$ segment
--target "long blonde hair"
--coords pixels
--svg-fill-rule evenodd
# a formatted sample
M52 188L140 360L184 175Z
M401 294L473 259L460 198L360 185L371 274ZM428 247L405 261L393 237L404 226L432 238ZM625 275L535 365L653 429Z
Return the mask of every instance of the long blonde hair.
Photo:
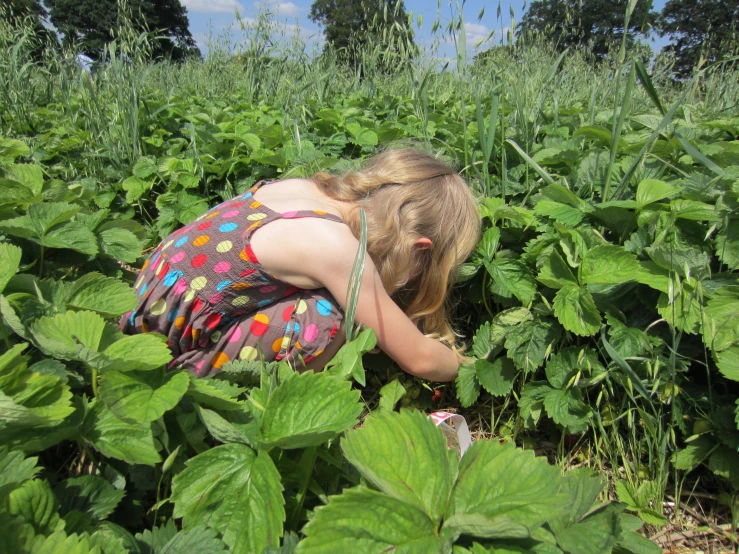
M480 231L480 220L477 202L464 179L446 162L416 148L390 147L366 161L363 168L340 176L319 172L312 177L320 190L333 199L355 203L356 208L347 224L358 239L360 231L359 207L364 206L367 219L367 241L368 253L378 270L386 291L402 306L405 312L421 331L454 347L456 338L447 316L447 300L457 266L467 258L478 242ZM422 250L415 247L415 240L426 236L433 242L430 248Z

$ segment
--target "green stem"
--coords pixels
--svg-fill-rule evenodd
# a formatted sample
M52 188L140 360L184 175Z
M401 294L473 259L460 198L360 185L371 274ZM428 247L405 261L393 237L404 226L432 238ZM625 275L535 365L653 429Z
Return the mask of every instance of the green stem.
M39 277L43 278L43 268L44 258L45 248L42 244L41 246L39 262Z
M296 503L289 521L289 529L297 530L303 506L317 456L317 447L313 446L306 449L301 457L299 464L301 472L300 479L300 484L298 492L296 496Z
M98 383L97 381L98 377L98 369L93 367L92 370L92 379L91 377L94 397L97 399L99 398Z

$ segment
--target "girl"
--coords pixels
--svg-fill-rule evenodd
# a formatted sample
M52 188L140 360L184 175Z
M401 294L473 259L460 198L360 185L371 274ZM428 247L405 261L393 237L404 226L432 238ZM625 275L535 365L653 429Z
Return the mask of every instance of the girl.
M211 375L232 359L256 360L260 348L267 360L286 359L315 370L323 367L341 347L343 311L359 238L359 208L363 205L367 215L367 255L356 312L356 321L375 330L379 346L407 373L435 381L454 380L461 360L445 310L445 300L457 266L466 259L478 241L480 226L477 204L465 181L444 162L413 148L385 151L370 159L363 170L340 176L317 173L313 179L290 179L275 182L259 181L249 191L219 205L164 240L145 263L135 287L140 299L135 310L121 318L121 330L127 333L158 332L166 335L174 357L171 367L180 366L200 376Z

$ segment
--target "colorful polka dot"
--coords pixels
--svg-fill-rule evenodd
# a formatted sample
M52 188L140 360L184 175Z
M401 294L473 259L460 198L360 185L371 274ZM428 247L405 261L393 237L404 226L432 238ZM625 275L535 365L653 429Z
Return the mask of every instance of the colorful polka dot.
M316 308L319 314L323 316L329 316L332 312L333 309L331 303L324 299L321 299L316 302Z
M250 275L256 272L256 270L254 269L245 269L240 275L240 277L245 277Z
M207 229L212 226L212 221L207 221L203 223L199 225L198 225L196 229L199 231L202 231Z
M221 303L224 299L224 298L223 294L217 292L212 295L208 298L208 302L213 305L215 305Z
M259 263L250 245L246 245L239 255L242 260L253 263Z
M304 314L307 309L307 304L304 300L300 300L296 308L296 313L300 315L300 314Z
M198 312L204 305L204 303L202 299L198 298L196 298L193 304L192 309L193 312Z
M205 254L200 254L196 256L195 256L192 261L191 263L192 267L197 269L198 268L202 267L207 262L208 258Z
M313 324L309 324L305 329L303 335L304 340L306 343L310 343L316 340L318 336L319 332L317 325Z
M220 352L213 358L212 365L215 369L221 369L222 366L229 361L228 357L224 352Z
M147 285L148 284L144 283L139 292L139 296L143 296L145 293L147 289Z
M135 324L136 311L133 311L129 313L129 322L131 326L134 326Z
M184 293L187 289L188 287L188 283L183 279L179 279L176 283L174 287L173 291L176 295L180 295Z
M211 334L210 338L210 342L215 343L217 343L220 339L222 335L221 331L216 331Z
M255 316L250 328L251 332L256 336L261 337L267 332L269 324L269 317L265 314L259 313Z
M231 222L223 224L217 229L221 232L224 233L231 232L238 228L238 224Z
M237 342L241 339L242 335L242 331L241 330L237 325L230 334L228 338L228 342L231 343Z
M262 206L262 205L258 200L257 202L256 200L252 202L249 207L252 209L256 209Z
M169 240L161 249L162 251L167 249L168 248L172 245L174 241L173 240Z
M292 314L295 309L295 306L288 306L283 312L282 316L284 321L288 322L291 320Z
M180 316L175 319L174 324L175 328L178 330L182 329L184 325L185 321L185 317L184 316Z
M211 213L206 216L206 219L213 219L211 218L218 216L220 212L218 211L216 211Z
M260 301L257 304L258 307L264 307L269 305L273 303L273 300L268 298Z
M157 275L159 279L163 279L168 272L170 267L169 263L164 262L166 263L161 264L161 265L157 274Z
M252 221L259 221L267 217L267 214L260 212L256 212L258 213L249 214L251 215L247 216L247 220Z
M232 288L237 291L242 290L249 288L251 288L252 284L245 282L240 282L233 285Z
M230 210L222 215L223 218L225 219L232 218L238 216L240 212L237 210Z
M232 284L232 281L228 280L223 280L216 286L216 290L220 292Z
M258 355L257 349L251 346L246 346L241 349L239 356L240 360L252 361L256 359Z
M283 338L279 338L272 342L272 349L274 353L279 353L282 348Z
M229 251L233 248L233 244L231 241L227 240L219 243L216 247L217 252L221 253L225 253Z
M276 285L268 285L259 288L259 292L264 294L268 294L274 292L279 287Z
M206 245L210 240L210 236L208 235L201 235L196 238L193 242L193 246L200 247Z
M175 308L168 314L168 320L171 324L172 323L176 320L178 312L178 310L179 309Z
M248 304L250 299L248 296L242 295L243 296L238 296L234 298L231 302L232 306L239 307L244 306Z
M204 276L199 276L194 279L190 284L191 288L196 291L201 290L207 285L207 278Z
M174 254L170 260L171 263L175 264L180 262L185 259L186 255L185 251L180 251L175 254Z
M193 289L189 289L185 295L184 300L186 303L191 301L196 298L195 297L196 293Z
M182 271L175 270L169 272L164 279L163 284L166 286L170 286L174 285L177 281L179 279L184 275Z
M218 263L214 265L214 271L217 273L225 273L229 272L231 268L231 264L227 261L223 261Z
M185 236L181 238L175 243L175 247L179 248L180 247L187 243L189 237L187 236Z
M141 270L144 271L150 264L150 259L151 258L147 259L143 265Z
M222 319L222 315L217 312L211 314L205 319L205 324L208 329L215 329L221 323Z

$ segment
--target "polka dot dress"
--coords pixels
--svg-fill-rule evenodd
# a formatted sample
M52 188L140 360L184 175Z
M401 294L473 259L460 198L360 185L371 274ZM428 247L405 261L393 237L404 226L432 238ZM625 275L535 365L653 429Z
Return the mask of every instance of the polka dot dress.
M174 357L170 367L181 366L201 377L219 371L224 364L232 360L256 360L260 349L267 361L286 359L295 362L301 356L306 363L321 354L337 333L343 317L340 307L326 289L299 289L272 276L262 268L250 246L250 238L256 229L272 221L283 218L317 217L342 222L337 216L318 211L274 212L253 198L256 189L269 182L262 180L244 194L217 206L165 239L145 263L134 286L139 298L136 309L121 317L120 328L126 334L156 332L166 335Z

